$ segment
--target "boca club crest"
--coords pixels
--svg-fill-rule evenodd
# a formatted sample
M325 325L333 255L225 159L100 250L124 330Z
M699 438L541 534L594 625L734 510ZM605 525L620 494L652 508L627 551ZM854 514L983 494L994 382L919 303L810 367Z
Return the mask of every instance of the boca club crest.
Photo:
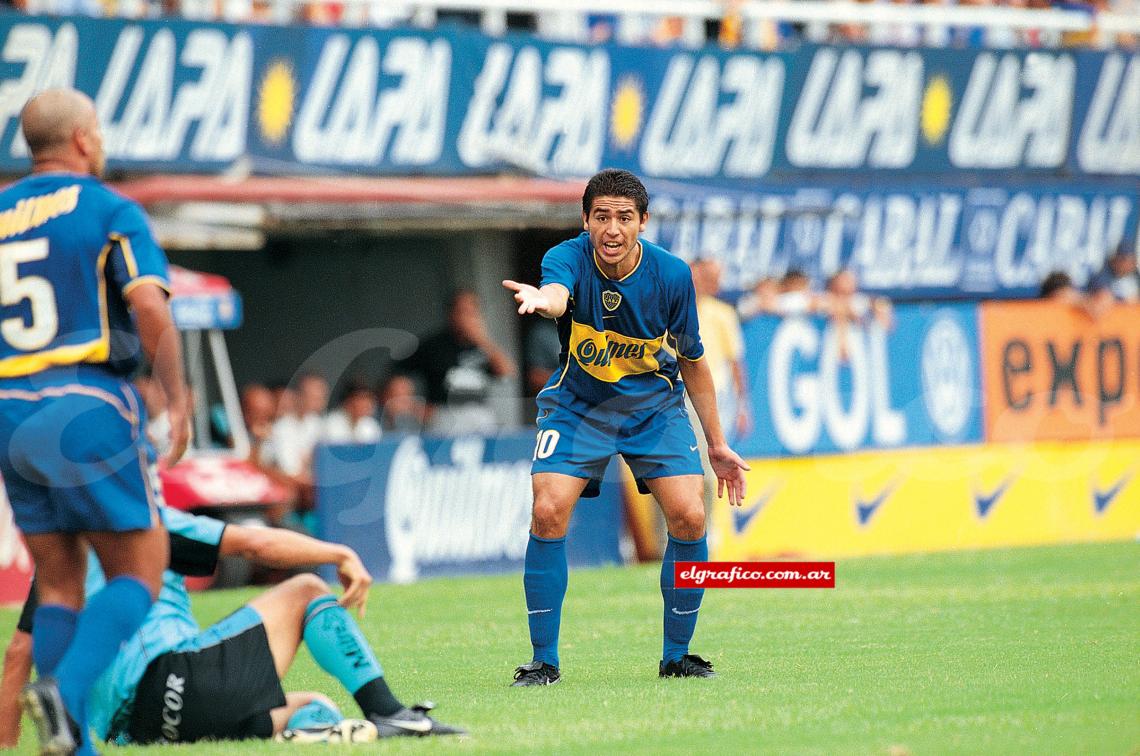
M622 298L621 294L617 292L607 290L602 292L602 303L607 311L612 312L620 305Z

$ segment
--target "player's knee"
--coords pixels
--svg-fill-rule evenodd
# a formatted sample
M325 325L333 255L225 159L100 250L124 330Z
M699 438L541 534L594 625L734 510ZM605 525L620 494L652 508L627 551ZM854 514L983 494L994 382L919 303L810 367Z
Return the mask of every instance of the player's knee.
M565 535L567 525L565 513L557 501L549 497L540 496L535 499L532 509L532 532L541 538L559 538Z
M307 602L330 593L330 589L327 583L318 576L311 573L303 573L294 576L282 583L282 588L303 599Z
M675 538L682 540L696 540L702 537L705 531L705 514L702 508L690 508L673 515L669 520L668 525L669 532Z

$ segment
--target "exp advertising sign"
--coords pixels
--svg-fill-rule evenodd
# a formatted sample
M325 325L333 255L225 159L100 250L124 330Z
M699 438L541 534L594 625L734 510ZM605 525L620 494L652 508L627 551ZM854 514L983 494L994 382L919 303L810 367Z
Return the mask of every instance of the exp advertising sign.
M977 344L976 308L970 304L941 306L899 306L893 326L885 329L877 325L856 326L842 334L827 318L761 316L744 323L746 365L753 411L753 431L736 445L745 458L849 452L859 449L970 443L982 440Z
M982 358L985 392L986 436L989 441L1068 440L1140 438L1140 306L1117 306L1095 319L1082 309L1061 307L1051 303L1020 302L1016 303L987 303L980 305Z
M528 538L532 497L530 469L536 441L532 432L491 437L472 436L449 439L414 436L384 438L378 444L319 446L313 458L320 536L353 547L373 574L397 583L438 575L514 571L522 568ZM622 562L618 542L622 524L619 480L608 475L597 497L576 508L567 538L567 554L571 566L595 566Z

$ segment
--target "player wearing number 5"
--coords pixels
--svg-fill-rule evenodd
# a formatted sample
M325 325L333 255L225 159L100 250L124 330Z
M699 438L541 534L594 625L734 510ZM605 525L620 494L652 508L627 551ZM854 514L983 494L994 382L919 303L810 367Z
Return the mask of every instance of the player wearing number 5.
M101 132L92 100L74 90L49 90L31 99L21 112L21 127L33 160L33 173L0 193L0 468L11 504L36 565L41 606L36 610L33 649L41 680L25 689L21 700L38 727L42 753L87 751L85 704L88 690L144 619L158 591L168 559L166 535L158 518L154 452L146 440L144 407L128 378L144 352L166 394L171 424L170 464L178 460L188 444L187 397L182 374L179 340L169 312L166 258L153 238L141 208L100 183L105 161ZM84 608L85 542L93 546L109 582Z
M718 478L718 496L726 489L731 503L738 506L745 494L744 461L728 447L719 422L711 374L702 356L692 277L686 264L662 248L637 238L648 220L648 193L638 178L627 171L605 170L590 178L583 197L583 233L549 250L543 259L541 288L510 281L503 282L514 294L520 314L534 313L557 320L562 349L561 366L537 397L539 431L532 469L533 502L531 531L525 561L524 585L533 653L532 662L516 669L515 686L548 685L560 680L558 645L561 608L567 585L565 537L571 513L579 497L593 496L611 455L622 454L644 492L652 492L664 512L670 537L660 572L664 603L664 643L658 670L662 677L713 677L711 664L688 651L704 591L674 589L673 562L707 560L701 466L696 439L683 399L686 389L706 433L710 463Z

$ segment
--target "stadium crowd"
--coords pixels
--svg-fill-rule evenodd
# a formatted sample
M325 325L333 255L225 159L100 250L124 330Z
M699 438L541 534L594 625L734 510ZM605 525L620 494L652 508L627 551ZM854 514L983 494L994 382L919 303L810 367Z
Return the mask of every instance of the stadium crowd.
M1080 32L973 26L921 25L906 23L797 23L769 20L748 20L741 12L742 0L721 0L723 17L705 21L694 37L683 17L667 15L668 3L661 3L659 14L557 13L507 13L505 20L506 29L534 32L552 39L603 43L619 37L624 43L669 46L708 42L727 48L750 48L770 51L790 48L802 43L835 43L970 48L1138 47L1139 35L1106 33L1096 27ZM116 16L130 18L180 17L199 21L216 20L239 23L304 24L323 26L385 27L424 22L418 6L398 0L2 0L3 4L25 13L40 15ZM902 5L954 6L1076 10L1095 13L1140 14L1139 0L899 0L859 0L863 2ZM442 10L431 15L430 22L480 25L479 12Z

